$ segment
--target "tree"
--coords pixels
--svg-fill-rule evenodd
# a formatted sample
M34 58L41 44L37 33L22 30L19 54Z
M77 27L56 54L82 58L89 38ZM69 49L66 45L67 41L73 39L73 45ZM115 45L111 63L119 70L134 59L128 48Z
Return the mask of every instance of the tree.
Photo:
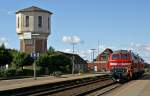
M34 61L34 59L29 55L31 54L26 54L24 58L23 66L28 65L32 65Z
M14 64L16 68L21 68L22 70L24 65L29 65L33 63L33 58L30 57L30 55L22 52L17 52L14 56L13 60L13 64Z
M64 54L58 53L56 54L54 54L50 56L50 60L49 69L53 69L53 71L61 71L65 73L71 72L71 66L72 66L70 58L66 57Z
M50 55L55 53L55 49L51 46L50 45L48 52L49 56Z
M36 62L37 65L43 67L44 68L48 68L49 69L49 73L51 73L55 71L61 71L65 73L67 73L71 72L71 66L72 66L70 58L69 58L64 55L60 53L54 52L56 53L54 53L50 55L46 53L46 54L41 55L37 61Z
M3 42L0 47L0 49L5 49L5 44Z
M25 53L17 52L17 53L13 59L13 64L15 64L15 66L18 70L18 68L23 67L24 57L25 57ZM22 69L23 69L24 68L22 68Z
M150 68L150 64L146 63L145 63L144 67L146 68Z
M49 55L47 53L40 55L40 56L36 61L37 66L42 69L41 70L41 71L47 74L52 72L52 69L48 69L48 67L50 63Z
M5 49L5 47L3 43L0 47L0 66L4 66L4 65L12 63L11 62L13 57L12 56L8 49Z
M43 54L36 60L36 64L39 66L44 67L48 67L50 59L49 61L49 56L46 52L45 54Z

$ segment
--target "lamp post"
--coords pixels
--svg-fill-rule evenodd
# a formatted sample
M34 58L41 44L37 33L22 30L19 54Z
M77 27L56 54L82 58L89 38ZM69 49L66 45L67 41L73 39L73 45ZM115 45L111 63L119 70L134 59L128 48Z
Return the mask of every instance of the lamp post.
M23 36L23 38L29 40L33 40L32 43L33 41L32 45L33 43L33 50L32 48L33 53L32 51L32 56L34 59L33 67L34 73L34 80L38 79L36 77L36 64L35 59L37 55L35 47L36 45L36 40L35 40L37 35L38 36L41 34L33 34L30 32L25 32ZM34 36L34 37L33 38L33 36Z
M80 43L83 43L83 40L82 42L80 41L81 42L76 42L75 39L75 37L71 37L72 42L71 42L73 50L72 53L73 51L72 55L73 53L72 62L72 74L74 74L75 68L75 61L74 63L75 59L75 54L74 56L75 51L74 53L75 45L76 45ZM79 72L80 70L80 64L79 66Z
M72 64L73 62L72 67L72 74L74 74L74 64L75 66L74 61L74 49L75 43L72 43L73 51Z
M63 42L73 45L72 46L73 49L72 54L72 74L74 74L75 68L75 61L74 63L75 59L74 50L75 44L77 44L81 42L79 37L75 36L65 36L62 38Z
M94 61L94 51L97 49L91 49L93 54L92 53L92 57L93 61L92 59L93 66L93 70L95 73L95 68L94 70L95 66Z
M36 48L35 50L36 44L36 36L39 36L41 34L33 34L31 35L35 37L31 39L33 39L33 53L34 61L33 65L34 75L34 80L38 79L36 77L36 64L35 60L38 54L36 52Z

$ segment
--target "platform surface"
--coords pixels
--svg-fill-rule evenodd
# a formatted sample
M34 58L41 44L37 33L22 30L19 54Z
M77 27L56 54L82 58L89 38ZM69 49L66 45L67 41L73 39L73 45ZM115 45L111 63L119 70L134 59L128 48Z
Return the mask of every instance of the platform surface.
M51 83L54 83L64 81L77 79L91 77L104 75L106 74L81 74L83 75L75 74L71 74L67 75L62 75L61 77L47 76L41 77L37 77L37 78L35 81L34 78L28 78L18 79L4 80L0 80L0 91L9 90L14 89L27 87L39 85Z
M105 95L101 95L104 96L150 96L150 73L146 74L143 74L145 75L141 78L137 80L133 80L122 85L121 87L117 88L111 92Z

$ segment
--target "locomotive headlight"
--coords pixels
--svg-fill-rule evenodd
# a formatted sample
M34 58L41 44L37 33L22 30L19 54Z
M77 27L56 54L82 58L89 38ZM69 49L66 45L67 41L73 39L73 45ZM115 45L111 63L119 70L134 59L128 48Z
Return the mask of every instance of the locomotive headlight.
M130 65L132 63L122 63L122 65Z
M119 63L110 63L110 65L117 65Z
M131 65L131 63L117 63L114 62L110 63L110 65Z

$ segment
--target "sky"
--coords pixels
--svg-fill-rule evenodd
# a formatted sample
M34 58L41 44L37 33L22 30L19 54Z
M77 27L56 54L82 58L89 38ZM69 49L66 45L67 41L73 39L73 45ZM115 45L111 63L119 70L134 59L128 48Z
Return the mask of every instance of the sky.
M76 42L75 47L75 53L79 54L85 59L91 59L91 49L98 49L95 52L95 56L100 52L101 52L106 48L110 48L114 50L125 49L132 50L140 55L145 61L150 63L150 5L150 0L0 0L0 22L1 20L0 27L0 44L5 42L6 47L10 48L14 48L19 50L19 41L18 37L16 33L16 22L15 11L32 6L36 6L50 11L53 13L51 20L51 34L48 38L48 47L51 46L60 51L68 52L72 52L72 46L70 41L72 36Z

